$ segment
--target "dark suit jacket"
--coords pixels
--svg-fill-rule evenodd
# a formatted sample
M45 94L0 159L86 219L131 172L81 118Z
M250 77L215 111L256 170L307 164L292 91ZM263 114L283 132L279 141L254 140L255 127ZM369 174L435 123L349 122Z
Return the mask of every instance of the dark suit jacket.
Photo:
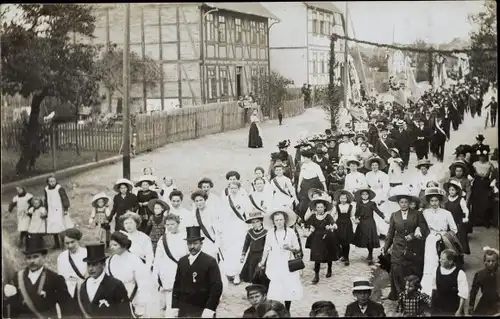
M433 131L429 128L424 125L423 129L418 128L420 127L415 127L414 131L412 144L415 148L416 150L418 149L422 149L423 151L428 150L429 141L430 139L433 135ZM418 139L420 138L425 138L423 139Z
M435 127L434 132L433 138L435 142L443 142L450 138L450 123L449 119L444 119L440 121L438 120Z
M391 137L394 141L396 146L401 153L409 153L411 138L411 133L410 131L406 129L401 132L400 132L398 128L391 133Z
M252 306L252 307L247 308L244 312L242 316L242 318L258 318L257 312L256 308Z
M57 318L56 304L59 304L62 317L66 317L71 314L71 309L74 304L68 291L64 278L56 273L44 267L40 276L36 283L33 285L28 277L28 269L23 269L23 274L24 282L27 292L35 307L42 316L46 317ZM13 285L18 289L17 294L7 299L6 302L11 305L11 318L34 318L35 316L29 308L25 305L24 300L20 291L17 273L13 281ZM39 295L37 291L43 273L46 273L46 280L42 288L42 293Z
M387 147L384 146L379 137L379 140L378 138L374 146L374 153L375 153L387 162L388 158L390 158L391 154L389 150L391 148L395 148L396 146L394 140L388 137L387 139L386 137L385 143Z
M179 259L177 270L172 292L172 308L179 308L179 317L200 317L204 309L216 310L219 303L223 287L219 267L216 260L212 257L200 251L200 253L192 265L189 264L188 255Z
M362 313L358 305L358 302L356 301L348 305L346 309L345 316L346 317L386 317L385 310L384 312L384 307L382 305L371 300L369 300L367 304L367 308L365 312L366 313Z
M121 281L105 274L103 279L92 301L89 300L87 290L87 279L80 285L80 296L85 312L93 318L131 318L132 316L127 290ZM77 309L75 309L75 315L79 317L84 317L83 312L80 307L76 294L75 295ZM109 305L109 307L100 304L101 299L107 301Z

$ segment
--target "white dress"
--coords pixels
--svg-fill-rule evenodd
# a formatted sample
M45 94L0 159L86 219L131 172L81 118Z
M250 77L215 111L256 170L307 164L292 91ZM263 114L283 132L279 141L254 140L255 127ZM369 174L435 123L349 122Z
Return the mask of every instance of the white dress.
M388 174L390 183L395 184L397 183L402 184L403 182L403 174L401 166L399 163L402 163L402 160L398 158L397 159L390 157L387 161L389 166L388 170Z
M422 291L428 291L429 287L432 283L432 278L433 272L439 264L439 257L437 253L436 243L441 238L440 234L450 230L457 234L457 227L453 218L452 213L442 208L435 209L429 208L423 211L423 215L428 225L430 232L425 241L424 265L423 276L421 281Z
M265 212L270 208L275 206L274 200L273 191L268 189L268 190L265 189L261 192L256 191L252 192L249 196L249 199L252 205L251 209L253 210L257 210L261 209Z
M66 216L64 213L64 210L59 192L61 185L57 184L52 190L47 186L45 187L46 197L46 202L48 214L47 219L47 234L57 234L62 232L69 228L73 227L73 223L69 217L69 212Z
M388 175L384 172L380 170L376 172L371 171L366 173L366 179L367 183L371 190L375 192L376 196L373 200L388 219L393 212L394 211L390 211L390 208L388 200L388 195L390 187ZM378 214L374 214L375 224L376 222L377 230L378 234L386 236L388 232L389 226ZM379 201L383 201L385 202L378 206Z
M48 226L47 223L47 219L45 219L41 218L41 215L46 213L46 209L42 206L35 209L34 207L30 207L27 212L31 213L31 216L30 223L28 229L28 233L31 234L47 234L46 230Z
M350 141L346 143L342 142L339 145L339 156L340 158L339 163L346 165L345 160L350 157L358 155L357 154L357 149L355 144L351 141Z
M30 224L30 218L27 214L28 209L30 205L29 206L29 201L33 196L32 194L28 193L27 193L22 197L17 196L19 195L14 196L12 202L16 204L15 208L17 216L17 228L18 232L24 232L28 231L28 228Z
M129 250L132 253L137 255L140 259L144 261L147 269L151 269L153 262L154 257L153 248L151 240L149 236L142 232L137 230L133 233L127 233L128 237L131 241L131 246Z
M180 218L180 222L179 229L183 230L187 227L195 225L196 223L195 217L193 211L191 211L181 206L178 208L174 208L172 205L169 213L173 214L179 217Z
M357 190L368 186L367 180L365 175L359 172L351 172L353 173L348 173L345 178L345 182L344 189L347 190L353 194Z
M270 281L267 297L269 300L284 301L297 301L302 299L303 295L303 288L300 277L300 271L290 272L288 268L288 261L294 258L291 252L282 248L284 244L288 244L293 248L298 249L299 245L297 237L293 229L289 228L286 230L268 231L265 243L264 252L269 251L266 266L266 274Z
M278 176L274 178L278 184L282 190L284 190L287 194L283 193L275 184L274 179L271 182L272 187L273 191L273 203L277 206L286 206L292 208L293 206L295 190L290 179L285 176L278 177Z
M438 178L428 172L425 176L419 170L411 179L410 184L409 182L412 191L412 195L418 197L420 197L421 192L425 190L427 186L426 185L431 181L433 181L438 182Z
M58 255L57 262L57 273L64 277L68 290L68 291L73 298L74 296L77 284L82 284L84 280L73 269L69 261L69 250L65 250ZM87 263L82 260L87 257L87 248L79 247L75 254L71 254L71 257L76 267L82 276L87 277Z
M249 226L245 221L252 209L250 201L248 197L243 197L238 194L234 195L231 194L225 198L220 211L222 219L224 222L224 227L221 229L222 233L222 247L224 258L225 272L227 276L232 276L239 275L243 265L240 261L241 253Z
M172 317L172 314L170 313L172 296L172 290L175 279L175 275L177 270L177 263L170 259L166 253L163 243L163 235L159 240L157 245L153 267L153 278L159 278L163 289L159 290L162 296L161 304L165 306L166 310L165 317ZM181 230L177 234L168 233L165 235L169 250L173 258L177 260L189 253L185 239L187 234Z

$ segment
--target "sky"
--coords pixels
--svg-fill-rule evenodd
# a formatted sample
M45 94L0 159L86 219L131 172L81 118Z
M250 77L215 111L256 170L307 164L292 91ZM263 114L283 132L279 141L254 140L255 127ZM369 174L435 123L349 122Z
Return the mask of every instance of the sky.
M348 3L349 14L354 26L355 38L380 43L393 43L393 30L395 43L407 44L414 43L417 38L421 39L429 43L448 43L457 37L466 39L473 27L469 24L468 15L482 11L483 1L365 1L356 1ZM335 2L336 6L343 12L345 11L345 2ZM353 37L353 31L349 25L349 36Z

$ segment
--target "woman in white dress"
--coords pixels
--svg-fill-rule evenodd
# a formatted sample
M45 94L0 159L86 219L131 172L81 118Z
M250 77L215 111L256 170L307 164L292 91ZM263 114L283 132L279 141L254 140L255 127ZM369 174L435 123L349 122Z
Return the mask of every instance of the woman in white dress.
M360 166L361 168L361 163L356 157L350 157L345 160L347 167L351 170L347 175L346 173L344 188L346 190L353 194L359 189L362 188L369 187L365 175L357 171Z
M300 271L290 272L288 266L288 261L294 258L294 253L299 253L301 250L296 233L289 227L295 224L296 220L296 214L291 210L285 207L270 210L270 215L265 216L264 221L269 230L267 234L262 259L258 266L262 268L265 267L265 272L270 281L267 297L268 299L284 302L288 310L290 310L291 302L301 300L303 296L303 288L300 276Z
M373 200L388 219L390 218L391 214L398 210L389 206L387 200L390 187L388 175L381 170L385 168L385 163L383 159L377 156L375 156L367 160L364 167L369 170L366 174L366 180L369 187L373 190L376 195ZM377 214L374 214L374 217L378 234L385 236L387 235L389 228L388 224Z
M357 156L358 150L356 146L351 139L355 134L353 132L347 131L349 132L342 132L337 136L342 139L341 143L339 145L339 163L348 165L345 161L348 158Z
M192 226L196 224L196 220L194 214L194 212L182 207L182 204L184 197L183 193L179 190L173 190L169 196L171 205L169 213L176 215L180 218L180 228L183 229L187 227Z
M295 192L291 179L284 175L284 168L283 164L278 162L274 166L274 171L276 176L272 179L271 183L273 192L273 203L278 206L285 206L293 210L293 203L297 204L298 202Z
M458 230L455 222L452 213L440 207L440 205L446 198L446 194L444 190L435 187L425 189L425 198L430 207L423 211L423 215L427 223L430 232L425 241L424 265L423 276L421 281L422 291L431 291L432 279L436 268L439 264L439 259L436 244L444 233L451 231L456 234Z
M29 202L33 196L32 194L28 193L24 187L16 187L16 194L13 198L11 203L9 204L8 211L10 213L15 209L17 216L17 228L20 235L20 245L24 245L23 244L27 238L29 225L30 225L31 218L27 213L30 206Z
M189 253L187 247L185 240L185 230L179 229L180 217L173 214L169 214L165 217L166 229L166 234L162 236L158 242L155 254L155 258L153 266L153 278L158 278L160 286L159 290L161 295L160 308L165 311L165 318L172 318L173 314L171 310L172 290L177 269L177 263L179 259Z
M131 246L129 249L130 252L137 255L142 261L146 266L151 271L154 257L153 246L150 237L137 229L141 222L141 217L137 213L129 212L121 217L124 228L128 236L129 240L131 240Z
M268 208L275 206L274 202L274 198L272 188L266 188L265 180L263 178L257 177L253 182L255 189L249 196L249 200L253 207L252 209L261 210L264 214ZM269 185L271 184L266 184Z
M226 276L234 278L233 283L237 285L241 282L239 275L243 266L240 260L241 253L247 232L249 228L246 219L248 215L252 210L252 205L248 197L241 196L239 192L241 185L237 180L229 184L229 194L222 202L221 210L224 226L222 229L222 249L225 257L224 264Z
M434 175L429 173L429 168L434 165L429 161L431 160L423 159L418 161L416 167L418 171L415 174L409 183L412 191L412 195L419 198L422 198L427 187L427 184L431 181L436 181L439 179Z
M87 272L87 263L83 261L87 256L87 250L79 244L82 237L82 232L75 228L71 228L64 231L63 240L66 250L60 253L57 259L57 273L64 277L68 290L71 296L74 297L77 285L82 283L88 275Z
M106 260L106 273L121 281L124 285L127 291L133 309L136 316L151 317L158 317L160 313L158 286L151 273L139 256L129 251L132 242L129 238L127 233L123 231L118 231L111 234L110 248L112 255Z
M212 208L216 208L220 207L221 201L221 197L217 196L214 192L213 190L214 184L212 180L210 178L204 177L197 183L198 189L205 191L208 197L206 201L206 205ZM193 202L193 210L195 209L195 205Z
M47 211L47 217L46 221L47 225L46 232L48 234L53 234L56 249L60 249L60 234L68 228L72 228L74 225L69 217L69 211L70 203L69 198L64 188L59 184L54 176L49 176L47 179L47 186L44 188L45 196L44 204Z
M263 180L264 184L264 190L273 192L272 191L272 186L269 181L265 176L265 171L263 167L261 167L259 166L254 169L254 180L251 184L252 188L252 192L256 190L255 183L255 179L260 178Z
M221 192L220 198L221 200L226 196L228 196L229 192L228 187L230 182L235 181L240 181L241 183L241 175L236 171L228 171L225 177L228 183L228 186L224 188ZM248 195L248 193L243 186L240 189L240 195L243 196L247 197Z

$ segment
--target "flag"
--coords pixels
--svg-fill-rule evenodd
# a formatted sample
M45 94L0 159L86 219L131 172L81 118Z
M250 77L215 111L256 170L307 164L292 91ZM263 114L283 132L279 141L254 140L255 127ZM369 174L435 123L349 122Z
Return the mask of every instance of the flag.
M403 106L406 104L407 100L406 95L403 89L398 89L400 90L390 90L391 95L394 97L394 102L399 104L399 105Z

